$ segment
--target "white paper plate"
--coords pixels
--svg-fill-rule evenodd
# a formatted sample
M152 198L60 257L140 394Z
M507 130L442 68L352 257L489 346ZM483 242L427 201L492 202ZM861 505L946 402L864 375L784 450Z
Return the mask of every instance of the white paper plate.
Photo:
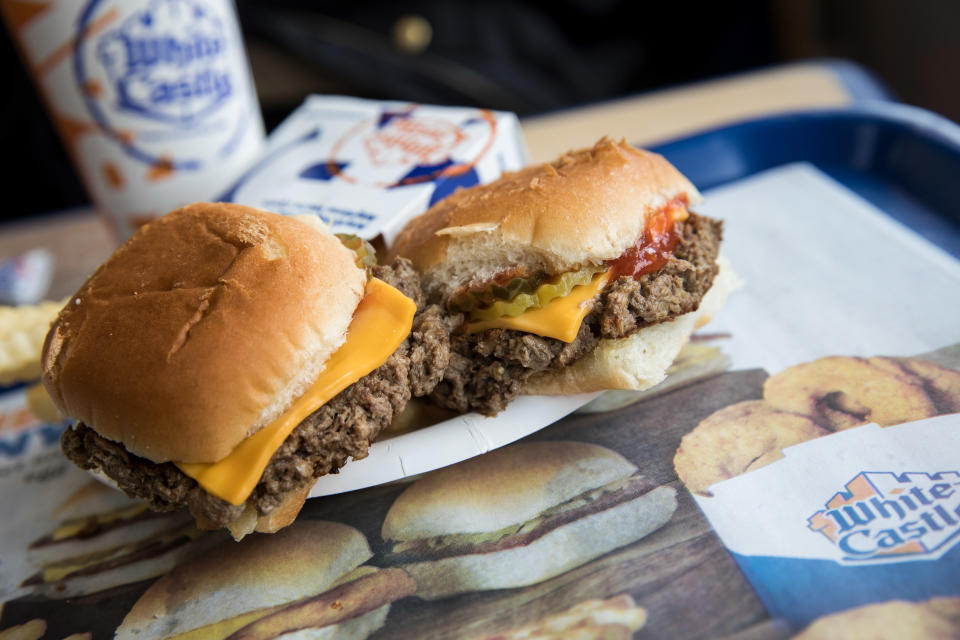
M350 461L338 473L320 477L308 496L315 497L346 492L397 480L447 466L484 453L522 438L560 419L597 397L599 392L566 396L522 396L511 402L506 409L494 417L485 417L476 413L464 414L424 428L373 443L370 448L368 457L358 461Z

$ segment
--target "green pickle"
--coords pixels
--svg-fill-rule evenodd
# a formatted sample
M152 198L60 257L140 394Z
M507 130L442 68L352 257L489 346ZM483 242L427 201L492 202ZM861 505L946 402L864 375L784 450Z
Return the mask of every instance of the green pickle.
M359 268L369 269L377 265L377 260L375 250L369 242L353 234L337 233L336 236L344 246L354 252L356 256L356 263Z
M490 320L504 316L515 317L532 308L542 308L554 299L568 295L577 286L588 284L596 274L604 271L608 268L602 264L564 273L541 284L543 276L525 279L527 283L515 284L521 278L516 278L506 286L493 285L483 292L488 297L496 290L501 290L508 295L513 290L520 291L509 297L499 296L486 306L470 305L466 308L459 306L463 299L457 300L456 310L469 311L470 319L475 321ZM468 292L475 302L484 298L477 292ZM537 284L531 286L528 282L537 278Z
M484 289L467 291L461 294L450 302L451 309L455 311L468 312L478 308L488 306L499 300L510 300L520 293L532 293L546 277L545 272L539 271L525 278L518 277L514 278L506 285L492 284Z

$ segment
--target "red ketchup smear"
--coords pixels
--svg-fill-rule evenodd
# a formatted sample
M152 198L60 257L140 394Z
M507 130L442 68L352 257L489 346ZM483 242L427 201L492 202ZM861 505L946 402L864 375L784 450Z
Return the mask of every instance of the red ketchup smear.
M619 257L606 263L613 268L612 281L625 275L637 279L645 274L659 270L666 262L680 241L675 220L678 214L682 215L687 206L685 196L680 196L667 203L663 208L652 214L647 223L647 227L635 245L630 247Z

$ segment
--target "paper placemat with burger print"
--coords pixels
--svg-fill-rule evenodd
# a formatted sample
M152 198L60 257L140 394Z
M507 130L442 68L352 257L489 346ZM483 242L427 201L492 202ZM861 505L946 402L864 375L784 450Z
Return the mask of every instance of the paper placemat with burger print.
M771 613L797 631L821 616L833 615L807 630L813 638L841 631L848 637L866 637L888 609L918 620L909 637L921 637L925 622L939 606L952 636L960 633L960 481L960 343L960 264L810 167L793 165L711 194L707 210L728 220L729 250L748 285L711 329L734 333L724 347L736 368L760 367L769 375L744 392L752 399L726 405L700 421L682 440L674 458L676 471ZM892 626L876 637L891 637Z
M804 629L805 638L862 635L871 625L918 634L957 633L960 589L950 567L955 537L928 543L937 553L877 557L869 566L840 559L827 527L809 529L818 512L868 519L855 503L829 505L836 495L864 497L878 521L874 496L893 518L912 496L932 519L954 497L945 480L956 467L956 413L950 408L958 333L960 267L809 166L791 166L707 194L705 213L725 219L728 254L747 284L681 356L667 387L640 394L612 394L518 443L426 476L308 501L296 523L271 537L253 534L238 543L222 532L203 532L172 514L151 515L139 505L91 484L84 473L63 462L29 487L17 477L0 478L0 500L30 517L3 523L1 635L26 638L197 637L499 638L503 637L674 638L785 638ZM798 532L824 559L811 559L780 530L755 529L747 542L781 546L782 558L738 547L709 507L731 487L752 481L756 494L723 505L724 518L741 528L767 504L778 506L769 518ZM887 381L881 404L823 383L850 379L853 370ZM886 472L914 483L899 494L864 496L856 476ZM721 436L688 471L677 455L703 432ZM804 487L812 489L796 523L786 505ZM763 474L803 466L803 477L775 484ZM878 443L898 447L874 464ZM906 398L909 413L884 417ZM908 453L921 456L922 466L908 466ZM774 395L781 372L791 383ZM754 459L771 464L744 474Z

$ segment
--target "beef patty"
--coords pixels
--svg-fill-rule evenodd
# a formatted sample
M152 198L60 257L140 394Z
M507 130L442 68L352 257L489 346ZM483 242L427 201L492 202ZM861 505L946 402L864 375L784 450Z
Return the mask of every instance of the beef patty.
M385 363L347 388L300 423L272 457L249 499L260 515L268 513L279 505L287 493L302 489L320 476L338 471L350 457L357 459L366 457L369 445L403 408L411 396L429 394L440 379L449 359L449 333L438 306L432 305L418 312L409 336ZM204 518L219 526L227 525L242 513L245 505L235 506L208 493L171 462L156 463L130 453L120 444L104 438L82 423L65 431L61 439L61 447L68 458L83 469L99 469L112 479L128 495L148 501L154 510L167 511L188 507L194 516ZM422 303L418 276L406 260L400 259L392 265L375 267L374 274Z
M436 403L453 410L463 412L472 410L488 415L496 414L518 395L523 384L530 376L541 371L565 367L591 351L600 339L616 339L626 337L640 329L696 310L712 284L718 269L716 261L722 234L722 222L691 213L679 230L680 239L672 255L660 269L637 278L622 277L607 287L594 301L594 307L582 323L578 335L571 343L509 329L490 329L472 334L456 333L463 316L448 318L452 330L450 363L431 397Z

